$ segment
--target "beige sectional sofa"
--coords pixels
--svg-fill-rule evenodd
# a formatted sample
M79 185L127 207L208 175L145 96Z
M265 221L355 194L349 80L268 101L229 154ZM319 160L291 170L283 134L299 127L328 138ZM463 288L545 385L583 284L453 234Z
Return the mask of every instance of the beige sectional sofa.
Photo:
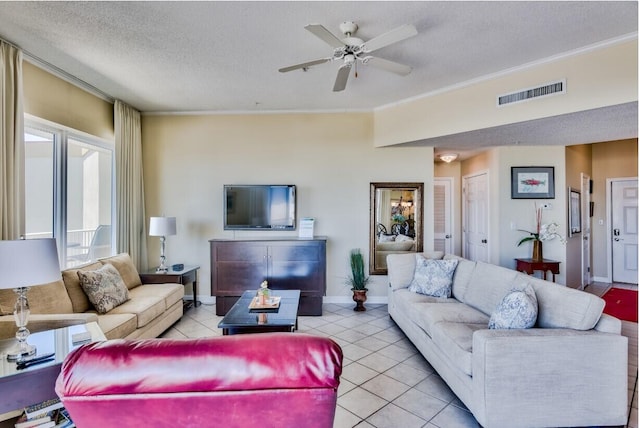
M125 253L105 258L85 265L64 270L60 281L31 288L28 293L31 313L28 326L31 331L35 331L94 321L97 322L108 339L123 338L133 339L138 338L152 338L160 335L183 315L183 303L184 287L180 284L171 283L163 284L142 284L140 277L129 255ZM98 269L106 264L112 264L118 271L128 289L130 299L104 314L98 314L81 287L78 270L90 271ZM12 290L0 290L0 339L13 336L16 330L14 318L12 314L16 296Z
M444 259L459 260L453 278L452 297L432 297L409 290L417 263L415 255L395 254L387 258L389 276L388 309L392 318L484 428L592 426L625 425L627 414L627 338L621 335L621 321L603 313L604 301L597 296L533 277L499 266L466 260L452 255L445 255ZM514 288L532 286L537 299L537 319L533 328L511 329L488 329L490 318L504 297ZM442 253L425 254L425 258L442 258Z

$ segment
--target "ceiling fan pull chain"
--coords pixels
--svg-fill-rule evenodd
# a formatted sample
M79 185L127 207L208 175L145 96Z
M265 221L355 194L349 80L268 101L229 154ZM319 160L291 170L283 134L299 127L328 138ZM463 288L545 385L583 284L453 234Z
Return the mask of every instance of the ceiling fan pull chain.
M354 77L357 78L358 78L358 63L356 60L355 64L355 68Z

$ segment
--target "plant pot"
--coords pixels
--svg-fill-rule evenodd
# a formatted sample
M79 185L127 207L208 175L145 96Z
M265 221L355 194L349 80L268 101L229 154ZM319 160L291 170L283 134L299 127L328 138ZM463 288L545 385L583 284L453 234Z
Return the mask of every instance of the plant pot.
M533 240L532 256L532 260L538 262L544 261L543 260L543 250L542 241L537 240Z
M352 290L353 292L353 299L356 303L356 307L354 307L353 311L366 311L366 308L364 307L364 303L367 299L366 292L367 292L366 288L361 290Z

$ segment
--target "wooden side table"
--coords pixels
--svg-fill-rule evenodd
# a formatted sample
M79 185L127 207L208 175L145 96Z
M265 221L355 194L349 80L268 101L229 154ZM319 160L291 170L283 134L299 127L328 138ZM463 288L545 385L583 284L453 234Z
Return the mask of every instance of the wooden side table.
M522 272L526 273L530 275L534 274L534 271L542 271L543 278L546 280L547 278L547 271L550 271L552 274L552 279L555 283L555 275L560 273L560 269L559 266L561 262L547 259L543 259L542 261L536 261L530 258L516 258L516 270Z
M166 273L158 273L154 268L140 274L140 277L143 284L179 283L178 284L186 285L190 283L192 284L193 292L193 299L184 301L184 311L192 306L196 307L200 305L200 303L197 299L197 272L201 266L191 266L185 265L183 269L179 271L174 271L173 269L169 269Z

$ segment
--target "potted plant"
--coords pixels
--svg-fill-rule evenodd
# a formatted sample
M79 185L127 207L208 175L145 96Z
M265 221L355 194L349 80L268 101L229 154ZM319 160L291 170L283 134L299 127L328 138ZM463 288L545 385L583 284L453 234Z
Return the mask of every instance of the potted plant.
M364 303L366 300L366 294L367 290L366 285L370 279L365 273L365 267L363 255L361 254L360 249L353 249L350 253L350 259L351 275L348 279L347 282L351 287L353 294L353 299L356 303L355 311L365 311Z
M518 231L525 232L530 235L519 240L517 246L529 241L533 242L532 259L534 261L543 261L542 242L558 237L563 244L567 241L557 232L559 225L554 222L547 224L542 224L542 207L538 207L534 202L535 216L535 231L530 231L522 229L518 229Z

